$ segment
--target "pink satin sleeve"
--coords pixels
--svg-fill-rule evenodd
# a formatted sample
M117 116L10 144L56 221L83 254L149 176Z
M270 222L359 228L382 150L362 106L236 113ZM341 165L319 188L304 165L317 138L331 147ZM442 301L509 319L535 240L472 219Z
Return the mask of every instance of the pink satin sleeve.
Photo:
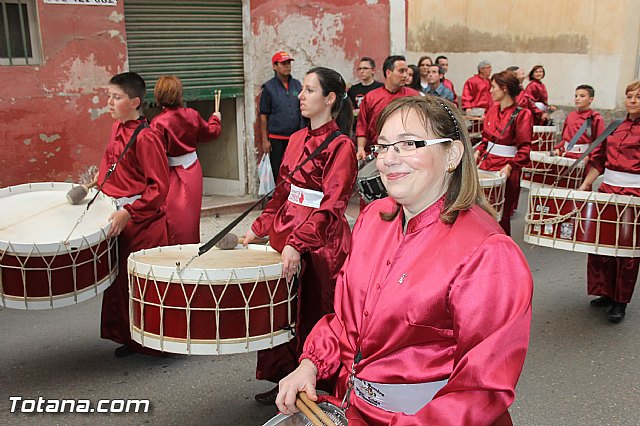
M516 385L524 363L529 340L533 283L529 269L522 253L514 249L511 239L504 235L493 235L476 251L466 263L450 289L448 306L453 318L453 330L456 343L453 370L448 382L425 407L412 416L399 413L394 416L391 425L433 424L442 425L491 425L504 414L514 399Z
M267 203L262 213L253 223L251 227L252 231L259 237L263 237L268 235L273 225L276 215L283 204L287 201L290 190L290 183L286 181L277 187L273 194L271 199ZM281 166L281 172L284 170Z
M198 115L199 121L199 134L198 143L204 143L209 142L219 137L222 131L220 118L212 114L208 121L205 121L202 117Z
M508 162L514 167L526 167L529 163L529 158L531 147L533 124L533 120L531 112L526 109L522 109L517 116L514 124L515 128L515 139L513 144L517 146L518 149L515 157Z
M326 163L322 177L322 191L324 195L320 207L314 210L301 225L295 228L287 238L287 243L301 253L319 249L329 243L328 239L336 234L337 228L343 224L344 217L357 175L357 167L353 142L346 136L342 136L335 140L337 144L336 148L330 151Z

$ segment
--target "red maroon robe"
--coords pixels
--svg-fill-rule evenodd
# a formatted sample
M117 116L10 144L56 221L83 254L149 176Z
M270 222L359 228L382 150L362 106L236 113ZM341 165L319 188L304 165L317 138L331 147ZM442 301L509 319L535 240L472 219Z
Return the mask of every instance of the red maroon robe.
M351 233L345 214L357 173L354 144L345 134L335 139L315 158L307 163L287 181L276 189L272 199L268 202L263 212L252 225L253 232L258 236L269 235L271 247L281 253L285 245L290 245L300 253L303 265L299 280L296 338L289 343L258 353L257 378L277 382L297 367L297 360L307 335L315 324L323 315L333 312L334 289L337 275L351 247ZM280 169L280 175L283 179L316 149L338 126L334 120L317 129L304 128L292 135ZM288 200L292 184L301 188L323 192L324 196L319 208L302 206Z
M194 244L200 242L200 216L202 201L203 181L201 163L197 160L186 168L182 166L170 167L170 181L169 192L167 196L166 210L169 244L173 245L182 244ZM164 144L167 156L172 157L179 157L196 151L196 146L200 143L209 142L218 137L221 132L220 118L212 114L207 123L196 110L190 108L168 107L152 120L151 127L159 133Z
M481 142L476 149L479 153L479 168L483 170L497 171L510 164L512 168L511 174L507 179L505 191L505 200L503 214L500 223L506 233L510 236L510 218L516 207L520 188L520 180L521 168L528 165L530 152L533 128L531 113L528 109L521 109L515 120L503 134L501 133L509 121L516 107L515 103L501 111L500 106L497 102L488 111L485 116ZM500 145L513 146L517 147L516 157L503 157L490 153L486 154L488 142L492 142Z
M575 144L588 147L605 129L604 121L599 112L590 109L583 111L576 110L569 113L564 123L562 134L562 140L554 148L559 149L562 155L569 158L578 158L582 155L581 153L569 152L565 150L565 143L569 143L573 137L578 131L587 118L592 117L591 129L587 129L578 140Z
M548 106L548 95L546 87L541 81L531 80L526 87L524 91L529 100L531 110L533 114L534 125L545 125L547 121L542 119L542 115L547 111L542 110L535 106L535 102L540 102L547 106Z
M129 319L129 301L127 260L130 253L143 249L166 245L167 239L165 204L169 183L167 160L161 141L151 129L143 129L101 189L106 195L116 198L142 195L141 198L123 207L130 213L131 218L118 238L119 271L115 282L104 291L101 318L101 337L130 346L140 352L155 353L159 352L143 348L131 339ZM114 123L111 136L101 162L98 182L102 183L109 167L116 162L138 125L147 120L141 119Z
M606 296L620 303L629 303L632 297L637 278L640 265L640 258L616 257L589 254L587 264L587 280L588 294L598 296ZM594 167L602 174L605 168L615 171L630 173L640 175L640 118L633 120L627 118L612 134L593 151L588 165ZM640 188L626 188L602 183L599 188L599 192L627 195L640 196Z
M462 109L465 110L469 108L484 108L486 112L493 104L493 100L490 91L491 84L489 80L481 77L478 73L467 80L464 85L461 99L462 103Z
M383 109L393 100L397 98L412 96L420 96L420 92L408 87L401 87L397 92L391 92L384 86L371 91L366 94L360 106L356 129L356 137L366 137L366 144L365 148L366 152L370 152L370 146L377 143L377 136L376 123Z
M359 217L353 231L353 247L338 279L335 302L335 314L327 315L317 324L308 338L301 356L313 362L318 369L318 380L339 373L335 395L341 400L345 393L347 377L358 349L363 357L356 367L356 377L366 381L388 384L424 383L449 379L447 383L413 415L376 408L352 391L347 417L350 425L470 425L511 424L508 409L515 397L515 388L522 369L528 347L533 285L531 273L522 252L489 215L477 206L462 212L452 226L439 220L443 198L410 220L404 233L402 211L393 221L383 221L378 214L393 211L396 203L390 197L370 203Z

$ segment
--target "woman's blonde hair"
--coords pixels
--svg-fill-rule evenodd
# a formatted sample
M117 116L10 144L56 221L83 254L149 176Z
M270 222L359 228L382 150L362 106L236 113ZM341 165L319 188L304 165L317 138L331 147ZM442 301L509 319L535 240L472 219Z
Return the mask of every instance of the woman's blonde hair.
M640 89L640 80L636 80L634 81L633 81L626 87L625 94L630 93L628 92L634 91Z
M402 115L403 124L406 121L409 111L415 111L425 129L433 133L436 138L448 138L461 141L464 147L464 151L460 162L456 168L451 174L445 196L444 208L439 216L444 223L454 223L460 211L470 209L475 203L495 218L497 214L487 200L479 183L478 174L468 133L462 117L454 104L446 100L432 96L424 97L404 97L393 100L382 112L377 122L377 131L379 135L382 128L391 115L399 111ZM393 220L400 211L399 203L393 212L381 213L381 217L385 220ZM443 149L448 149L452 146L450 142L441 144Z
M181 81L178 77L171 75L166 75L159 78L154 89L154 95L159 106L166 107L171 107L182 106L183 102L183 87Z

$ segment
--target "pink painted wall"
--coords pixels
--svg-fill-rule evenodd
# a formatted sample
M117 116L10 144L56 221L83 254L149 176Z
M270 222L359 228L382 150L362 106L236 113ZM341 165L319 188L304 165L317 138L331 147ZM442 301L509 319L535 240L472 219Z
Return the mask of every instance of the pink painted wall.
M390 53L389 0L332 0L320 1L298 0L252 0L250 9L251 21L251 41L249 51L244 53L251 56L255 67L254 90L258 95L262 83L273 76L270 59L273 53L279 50L287 50L294 58L292 74L301 81L307 70L314 66L324 66L332 68L341 73L348 84L358 83L355 71L361 56L370 56L376 60L378 67L377 79L382 79L381 69L383 61ZM256 145L260 147L260 133L256 124Z
M124 69L127 57L124 18L123 1L116 6L84 6L47 4L37 1L43 60L39 66L0 66L0 187L29 182L76 180L90 164L99 164L113 121L106 107L106 86L110 77Z

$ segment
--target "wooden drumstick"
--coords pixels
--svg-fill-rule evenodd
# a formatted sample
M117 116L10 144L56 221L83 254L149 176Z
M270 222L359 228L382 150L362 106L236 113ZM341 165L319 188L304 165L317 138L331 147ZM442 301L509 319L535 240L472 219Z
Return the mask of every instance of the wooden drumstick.
M221 90L215 90L214 93L215 104L215 108L214 112L219 112L220 103L221 97Z
M298 395L299 399L308 407L319 420L327 426L336 426L335 424L328 416L314 401L310 400L306 392L300 392Z
M305 415L313 426L325 426L321 420L317 417L316 416L308 406L304 404L302 400L298 398L295 403L297 408Z

